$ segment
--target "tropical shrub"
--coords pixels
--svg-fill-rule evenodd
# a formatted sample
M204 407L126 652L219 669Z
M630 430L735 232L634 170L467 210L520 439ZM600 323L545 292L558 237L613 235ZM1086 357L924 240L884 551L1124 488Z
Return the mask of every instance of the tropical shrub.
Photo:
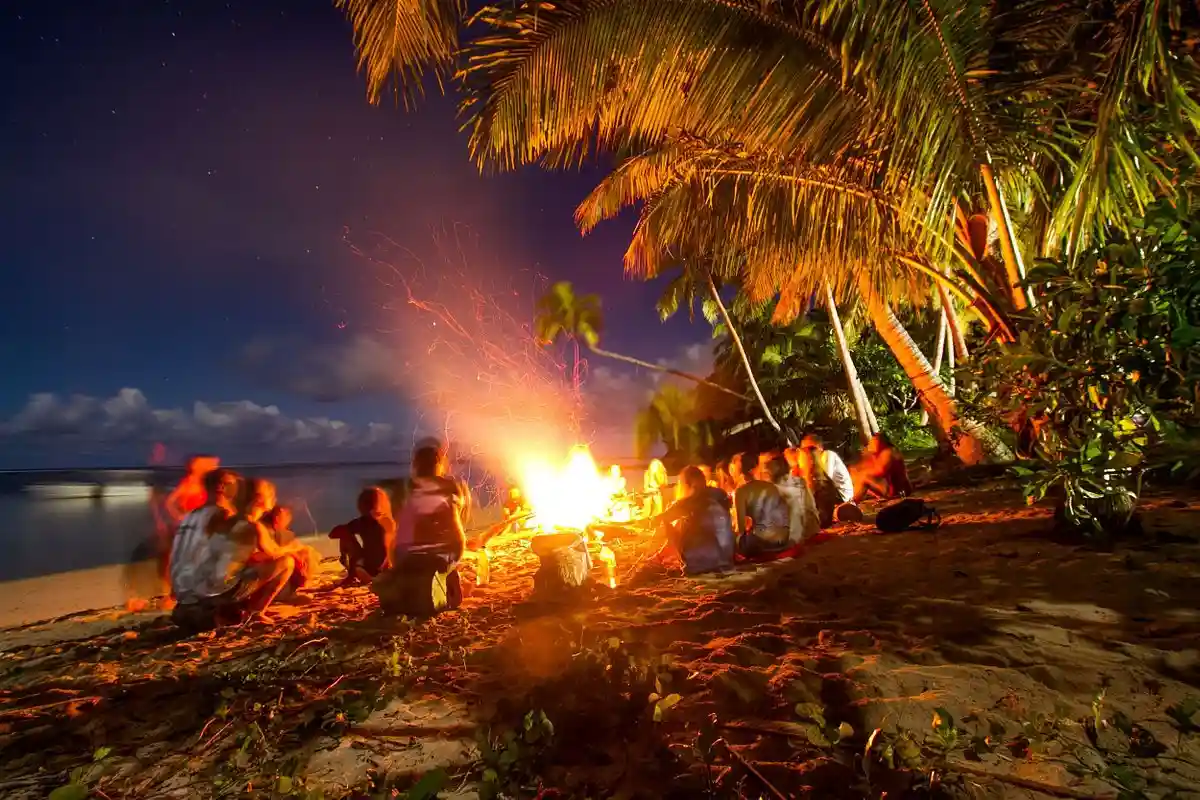
M1182 196L1154 203L1127 233L1110 230L1104 240L1079 253L1078 257L1039 261L1026 279L1036 290L1039 302L1021 321L1017 340L985 352L972 367L975 386L988 388L975 396L974 403L1011 424L1030 462L1013 469L1024 480L1025 495L1038 500L1054 489L1061 514L1070 525L1091 534L1112 535L1126 531L1135 510L1146 470L1162 464L1200 421L1200 270L1200 217Z

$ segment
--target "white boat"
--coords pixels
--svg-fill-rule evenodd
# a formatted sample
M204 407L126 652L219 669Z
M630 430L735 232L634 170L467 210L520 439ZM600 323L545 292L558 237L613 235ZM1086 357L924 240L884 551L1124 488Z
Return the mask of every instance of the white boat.
M100 484L80 483L50 483L46 484L32 484L25 487L24 491L40 499L96 499L100 497L103 488Z
M105 500L115 499L120 500L145 500L149 498L151 493L151 487L143 483L121 483L102 486L101 498Z

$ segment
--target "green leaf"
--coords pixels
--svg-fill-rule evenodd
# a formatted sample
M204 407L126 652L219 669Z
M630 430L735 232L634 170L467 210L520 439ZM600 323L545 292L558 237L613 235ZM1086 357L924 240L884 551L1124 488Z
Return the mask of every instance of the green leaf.
M828 748L832 746L832 743L819 725L810 723L803 726L805 734L809 742L817 747Z
M426 773L408 790L407 795L408 800L434 800L445 787L448 782L448 775L445 770L439 768Z
M53 790L49 795L48 800L85 800L89 797L89 792L86 785L79 783L71 783Z
M102 746L95 751L94 756L94 762L99 762L104 760L112 753L112 747Z
M824 708L820 705L815 703L799 703L794 708L796 715L803 719L811 720L821 727L825 727L826 723L824 712Z
M293 781L290 776L282 775L277 778L276 792L280 794L285 795L291 794L293 787Z

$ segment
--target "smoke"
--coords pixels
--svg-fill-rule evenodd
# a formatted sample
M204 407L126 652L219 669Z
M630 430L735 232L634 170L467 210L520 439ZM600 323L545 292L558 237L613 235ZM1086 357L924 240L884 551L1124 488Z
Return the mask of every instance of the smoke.
M436 256L427 260L382 234L372 234L364 241L346 241L353 252L378 270L385 319L392 325L381 332L394 353L398 385L422 416L414 437L436 433L449 443L454 458L467 458L499 474L515 475L532 459L562 460L572 444L580 441L583 424L580 385L583 366L574 347L542 347L536 339L533 328L535 303L547 286L546 279L527 269L512 271L490 261L472 232L458 225L447 234L434 237Z

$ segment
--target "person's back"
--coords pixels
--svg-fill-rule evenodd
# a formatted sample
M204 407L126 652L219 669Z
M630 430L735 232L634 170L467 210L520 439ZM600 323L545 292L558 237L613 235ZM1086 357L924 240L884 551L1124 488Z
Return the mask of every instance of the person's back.
M402 539L408 548L443 549L455 562L461 558L465 539L460 514L464 501L460 484L450 477L439 475L412 478L410 492L399 521L398 539Z
M748 553L785 547L789 543L791 524L791 512L787 501L775 484L765 480L754 479L739 487L734 493L734 503L736 510L736 520L740 529L739 548Z
M792 475L793 466L781 458L772 461L766 467L769 478L776 486L788 505L789 513L789 531L788 544L795 544L820 532L820 518L812 495L805 481L801 478Z
M239 485L237 476L222 470L215 470L205 477L205 483L209 502L201 508L188 513L181 521L174 539L170 559L170 579L173 596L181 603L196 603L209 599L224 590L226 570L236 554L234 544L227 535L235 514L232 504Z
M679 556L683 561L685 572L691 575L727 569L733 565L734 540L732 520L730 516L730 496L718 488L703 486L687 497L677 500L679 533L678 542Z

